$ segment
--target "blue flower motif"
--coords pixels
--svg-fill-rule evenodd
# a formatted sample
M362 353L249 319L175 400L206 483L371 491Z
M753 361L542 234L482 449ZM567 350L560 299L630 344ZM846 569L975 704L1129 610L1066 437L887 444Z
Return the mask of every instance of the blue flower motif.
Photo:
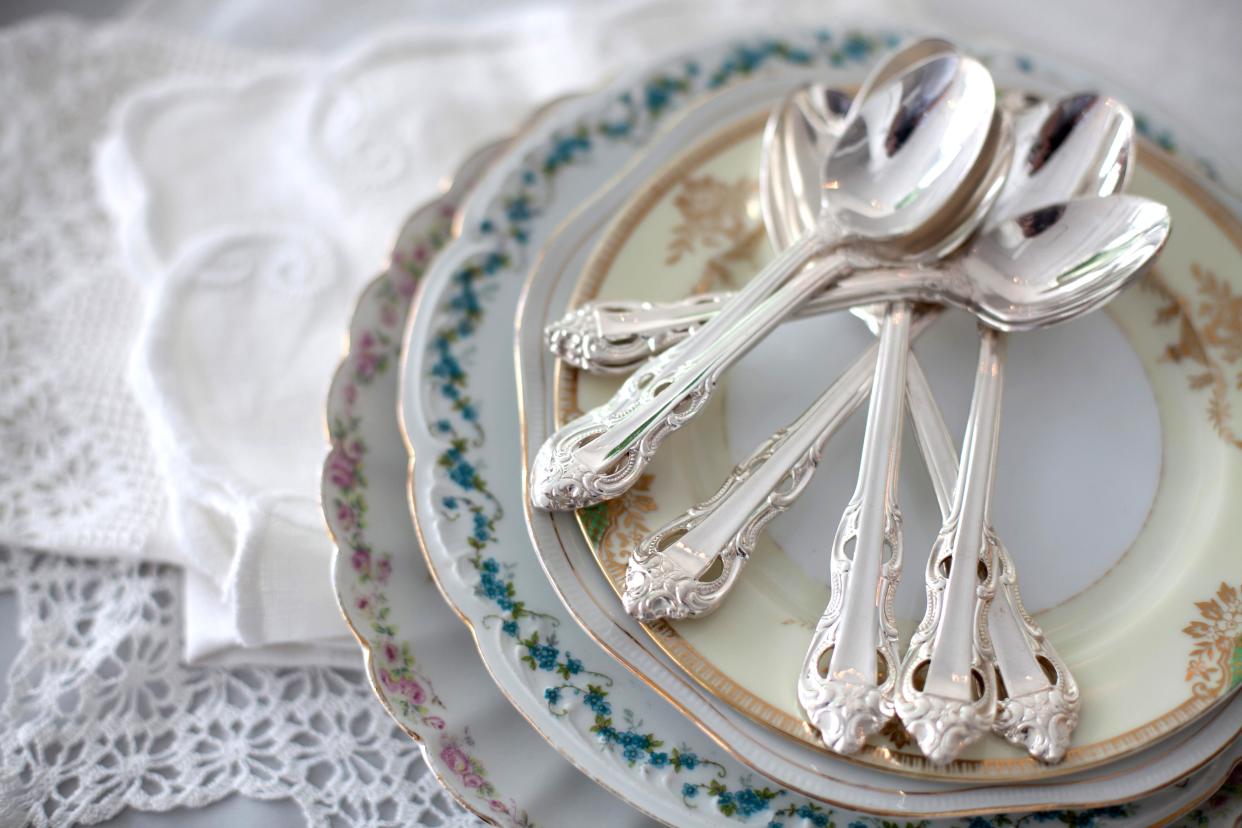
M560 688L554 687L550 687L545 690L544 697L548 704L552 706L559 704L561 697L561 692Z
M848 36L843 46L843 51L847 58L856 61L862 61L871 53L871 44L866 38L859 34L855 33Z
M654 767L666 767L669 763L669 754L662 752L653 752L648 758L648 763Z
M972 817L967 824L967 828L994 828L994 823L990 820L980 816Z
M605 716L610 715L611 711L610 705L605 699L603 694L595 692L588 692L583 697L584 704L590 709L599 715Z
M694 785L686 782L682 787L682 794L684 798L691 799L695 798L699 794L699 789Z
M458 504L456 498L450 496L442 498L442 505L449 510L457 510Z
M494 223L489 219L484 219L479 226L480 232L485 233L491 233L494 229Z
M461 414L464 419L469 422L473 422L477 420L478 414L477 409L472 405L466 402L461 409Z
M437 420L436 429L442 433L448 433L452 431L452 427L450 421L443 419Z
M765 810L769 807L769 802L752 789L746 788L736 794L735 801L739 812L743 817L748 817Z
M529 202L524 195L511 201L507 208L507 216L510 221L515 223L519 222L528 221L534 217Z
M583 668L583 665L581 661L570 656L568 652L566 653L565 670L571 675L575 675L581 672Z
M493 558L488 558L482 562L480 567L483 573L494 574L499 573L499 563Z
M699 765L699 758L696 754L689 752L684 752L679 754L679 761L682 767L688 770L693 770Z
M544 644L536 644L528 648L530 654L540 669L547 671L555 669L559 652L557 648Z
M450 470L449 475L452 480L464 489L471 489L475 488L474 482L476 475L476 470L471 464L463 460L455 464Z
M508 620L503 622L501 626L502 632L511 637L516 637L519 631L518 624L514 621Z

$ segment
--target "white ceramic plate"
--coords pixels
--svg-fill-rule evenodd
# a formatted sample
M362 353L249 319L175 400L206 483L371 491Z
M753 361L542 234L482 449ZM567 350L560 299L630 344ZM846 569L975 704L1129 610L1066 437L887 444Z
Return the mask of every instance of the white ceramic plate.
M1180 335L1204 346L1203 359L1225 371L1229 345L1214 345L1242 266L1242 227L1162 153L1148 145L1140 155L1134 190L1169 203L1178 230L1155 272L1102 313L1048 331L1013 337L1002 475L996 498L997 525L1020 562L1037 562L1022 579L1027 605L1038 617L1083 687L1083 712L1073 747L1061 765L1045 766L998 738L984 740L947 768L930 768L900 729L886 730L857 760L898 771L982 782L1039 780L1094 766L1145 748L1195 720L1238 686L1230 667L1242 620L1228 598L1242 578L1242 562L1229 543L1242 529L1227 488L1242 485L1242 454L1228 437L1231 418L1215 419L1183 363L1168 356ZM521 341L537 354L542 329L566 308L547 306L548 295L570 282L573 306L589 299L680 298L698 287L732 288L755 272L769 255L752 194L764 111L744 117L746 88L726 92L686 116L674 132L702 137L691 150L672 133L663 137L599 199L567 221L548 243L530 281L538 300L520 323ZM818 748L819 740L801 719L793 689L812 630L829 598L823 550L836 521L823 512L843 509L853 483L863 412L831 445L816 480L791 511L774 523L722 609L705 618L648 626L653 641L711 692L755 719ZM582 526L616 592L623 591L627 553L648 534L712 495L731 470L776 428L789 421L865 347L869 335L849 315L785 326L726 375L718 403L664 447L630 495L579 514ZM941 520L913 445L903 455L906 568L897 613L907 636L921 617L924 560ZM969 397L975 338L971 321L959 313L919 340L918 349L942 399L962 406ZM569 368L556 374L556 425L607 399L621 380L585 376ZM553 394L536 361L521 383L526 402L540 412ZM548 434L528 411L526 444L534 452ZM1219 391L1225 412L1242 404L1242 392L1225 383ZM1216 751L1233 735L1221 725L1210 729ZM547 567L547 555L575 558L572 552L537 544ZM1218 485L1226 496L1204 499L1194 493ZM611 630L618 647L638 627ZM662 693L674 695L670 685L643 674ZM1186 771L1169 765L1170 780ZM1169 316L1169 306L1193 310Z
M516 297L516 279L549 229L645 140L653 123L664 119L695 91L723 83L739 73L776 72L792 80L803 68L866 57L875 44L860 36L844 49L831 40L758 41L746 46L713 47L648 72L614 92L568 107L549 124L520 141L511 162L488 175L463 222L468 238L434 266L422 311L412 325L402 400L405 426L418 462L413 469L413 497L428 556L447 596L469 623L498 684L564 754L625 797L674 824L710 824L720 818L787 817L817 822L824 809L768 787L710 746L663 702L600 656L580 630L561 622L559 607L521 540L512 515L521 508L518 453L511 434L516 414L496 373L513 349L508 335L491 320L510 312ZM835 82L857 80L857 71L841 73Z

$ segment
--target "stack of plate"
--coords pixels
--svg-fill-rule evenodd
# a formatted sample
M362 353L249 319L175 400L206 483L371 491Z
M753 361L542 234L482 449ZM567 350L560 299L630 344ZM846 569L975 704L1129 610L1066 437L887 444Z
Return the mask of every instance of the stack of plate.
M1071 825L1146 825L1239 818L1242 780L1226 781L1242 754L1242 701L1231 693L1242 681L1242 515L1234 508L1242 477L1242 223L1189 160L1144 141L1132 190L1169 205L1177 228L1155 271L1096 316L1014 341L1006 414L995 518L1023 572L1023 595L1083 688L1081 722L1064 762L1045 766L998 739L984 740L951 766L931 767L896 724L855 757L838 757L819 746L798 712L793 681L828 592L824 511L838 512L853 484L861 416L829 447L812 488L769 531L729 602L707 619L643 626L626 616L617 597L628 551L655 527L710 495L747 450L793 416L865 346L869 335L846 316L789 323L739 364L702 422L673 436L637 487L621 499L571 515L532 512L523 493L526 463L558 424L605 399L619 383L558 366L543 344L543 327L583 301L614 298L671 299L744 281L770 256L755 200L760 130L773 101L810 78L850 88L894 38L887 33L788 33L699 48L593 93L549 105L516 136L471 158L442 197L414 214L400 233L390 266L362 295L326 409L333 450L324 468L323 504L339 548L334 575L341 608L361 643L376 694L397 722L420 744L433 771L463 805L499 825L762 825L1011 825L1048 819ZM963 422L975 350L973 325L963 318L927 334L917 347L951 421ZM1094 85L1088 79L1008 52L984 53L1000 85L1051 94ZM901 476L918 484L902 495L908 549L928 548L941 519L917 466ZM903 584L897 606L907 634L921 615L921 583Z

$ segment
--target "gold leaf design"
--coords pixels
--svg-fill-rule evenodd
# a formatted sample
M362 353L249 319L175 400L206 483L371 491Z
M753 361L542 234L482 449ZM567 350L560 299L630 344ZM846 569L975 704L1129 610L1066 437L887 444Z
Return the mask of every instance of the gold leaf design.
M690 177L684 180L672 203L681 216L681 221L672 228L672 238L668 246L666 264L676 264L683 256L695 252L700 246L709 249L736 243L745 237L753 223L750 218L749 203L757 189L757 182L749 177L727 184L709 174L697 177Z
M629 555L650 533L645 515L655 511L657 505L650 493L652 478L651 474L643 474L632 488L619 498L606 502L607 522L598 544L597 555L604 563L614 583L620 582L617 578L623 578Z
M1157 326L1173 326L1178 338L1166 347L1162 359L1188 368L1188 384L1192 391L1208 390L1207 417L1220 438L1242 449L1242 440L1234 429L1229 394L1231 386L1242 389L1242 366L1231 378L1232 366L1242 360L1242 296L1235 295L1231 286L1211 271L1196 263L1191 265L1191 275L1198 289L1197 304L1177 294L1155 269L1144 280L1145 287L1159 296L1164 302L1155 315L1154 322Z
M750 266L747 276L752 275L758 261L757 255L761 249L766 236L762 225L753 228L736 243L721 253L708 260L699 279L691 288L691 294L701 294L714 289L735 289L739 283L734 277L733 268L744 264Z
M1191 682L1193 697L1200 699L1212 699L1242 680L1238 667L1242 651L1242 597L1237 589L1223 581L1212 600L1196 602L1200 617L1183 628L1183 632L1195 640L1189 659L1185 680Z

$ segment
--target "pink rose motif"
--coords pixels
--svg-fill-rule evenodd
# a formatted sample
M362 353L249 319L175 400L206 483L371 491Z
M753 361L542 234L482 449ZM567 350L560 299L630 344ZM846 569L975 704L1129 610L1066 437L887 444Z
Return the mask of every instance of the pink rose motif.
M363 351L358 353L355 361L357 374L365 379L373 376L378 366L381 357L374 351Z
M357 599L356 604L357 609L365 611L370 605L370 599L364 596Z
M365 547L359 547L354 550L351 559L352 567L360 574L366 575L370 573L371 555L370 550Z
M428 716L423 719L423 723L437 730L443 731L445 729L446 725L443 719L437 716Z
M381 311L381 323L386 327L392 327L396 325L398 320L398 315L396 309L390 305L385 305Z
M338 505L337 512L337 520L343 528L352 528L355 523L356 517L353 508L349 505L343 502Z
M489 805L494 812L508 814L509 812L507 806L501 801L493 799L494 800L490 800Z
M422 685L410 678L404 678L399 681L398 691L407 698L415 705L421 705L426 699L426 693Z
M358 347L363 350L368 350L373 349L376 343L376 339L373 333L368 331L363 333L359 340Z
M388 557L384 557L379 561L377 569L377 578L382 581L387 580L391 573L391 561Z
M484 784L484 779L476 773L470 772L462 775L462 780L466 787L471 788L481 788Z
M393 641L386 641L383 646L383 651L386 659L390 662L395 662L399 655L399 650Z
M337 447L331 454L329 461L330 478L333 484L342 489L351 489L356 481L355 469L356 465L353 459L349 457L343 448Z
M412 298L417 289L418 283L417 279L411 276L403 277L397 286L398 293L404 298L408 299Z
M420 263L425 262L428 256L428 249L424 246L420 245L413 250L413 258L415 261Z
M463 774L468 771L470 764L469 760L465 753L454 745L448 745L442 749L440 757L452 771L458 774Z
M352 406L356 403L358 394L357 387L352 383L348 383L345 387L344 392L344 396L347 404Z

